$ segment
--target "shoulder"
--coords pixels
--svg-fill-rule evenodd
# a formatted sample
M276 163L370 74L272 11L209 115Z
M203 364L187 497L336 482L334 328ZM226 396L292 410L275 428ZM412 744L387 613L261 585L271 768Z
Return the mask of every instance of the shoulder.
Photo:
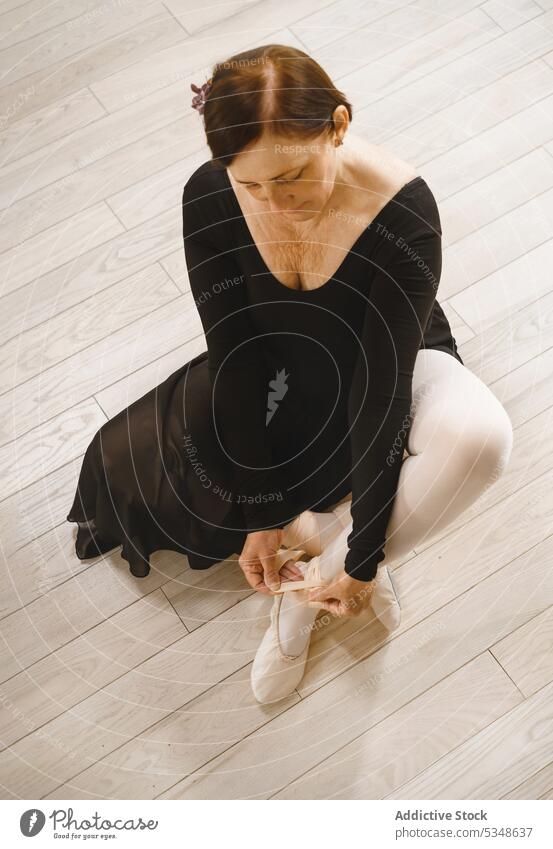
M359 215L371 221L382 216L388 219L401 220L405 226L409 220L414 228L423 217L440 232L437 204L431 188L413 165L397 156L383 146L372 144L365 139L355 136L352 140L350 158L348 165L348 182L355 188L353 202Z
M441 224L437 202L431 187L414 166L396 155L385 147L378 145L368 145L365 171L365 180L372 181L382 195L382 204L392 201L386 208L389 214L394 216L412 234L441 236Z
M421 175L417 175L404 185L395 198L396 202L391 205L390 216L393 216L396 229L400 229L411 239L429 239L435 241L439 245L441 240L442 230L440 215L437 202L431 187Z
M371 157L365 168L365 179L372 183L373 189L380 198L379 205L383 212L385 218L393 222L412 238L417 236L428 237L434 236L439 238L442 234L440 217L437 202L431 187L415 167L381 146L371 145Z
M385 197L393 197L402 186L418 175L418 171L413 165L397 156L390 150L381 145L374 144L362 137L356 135L352 137L350 148L350 165L355 185L365 190L364 194Z
M184 185L182 194L183 204L193 202L202 199L207 203L210 198L215 198L217 194L224 186L224 168L218 165L212 160L207 160L194 170Z
M210 242L228 239L227 228L231 225L232 217L232 212L229 206L230 202L228 183L225 169L215 164L211 159L200 165L190 176L183 187L182 202L183 234L185 238L192 236L204 240L208 238Z

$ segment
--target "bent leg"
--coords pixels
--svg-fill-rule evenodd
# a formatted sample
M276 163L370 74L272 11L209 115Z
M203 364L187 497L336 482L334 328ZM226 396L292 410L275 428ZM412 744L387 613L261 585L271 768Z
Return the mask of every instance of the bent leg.
M396 496L388 524L384 563L388 564L404 557L417 546L430 541L474 502L505 470L512 450L513 434L511 422L503 406L490 389L472 372L451 355L435 349L422 349L417 357L413 378L413 419L407 439L408 456L402 462Z
M513 441L512 425L506 411L493 393L478 377L451 355L434 349L420 349L413 374L411 413L412 421L407 438L407 456L402 461L396 493L386 533L385 557L379 565L379 569L405 558L417 546L430 540L464 511L502 474L510 457ZM291 654L298 654L307 638L305 634L317 614L310 609L300 610L299 601L290 599L288 617L282 617L282 628ZM348 549L347 539L352 530L352 521L326 546L319 558L321 574L335 575L338 562L343 566ZM351 501L351 493L339 502Z
M378 567L393 564L410 554L415 547L431 540L464 511L503 473L512 451L513 433L511 422L504 408L494 394L477 376L450 354L434 349L421 349L417 355L412 386L411 426L407 438L407 455L402 461L396 493L386 533L385 556ZM353 528L351 522L324 552L323 556L334 558L343 550L344 560L347 553L347 538Z

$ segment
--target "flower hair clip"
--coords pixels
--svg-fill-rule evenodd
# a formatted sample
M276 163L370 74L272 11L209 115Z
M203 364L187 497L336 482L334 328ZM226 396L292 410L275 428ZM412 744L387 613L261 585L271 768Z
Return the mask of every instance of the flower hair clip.
M191 104L200 114L203 114L206 100L209 95L213 81L211 76L203 85L199 87L193 83L191 85L191 89L195 94Z

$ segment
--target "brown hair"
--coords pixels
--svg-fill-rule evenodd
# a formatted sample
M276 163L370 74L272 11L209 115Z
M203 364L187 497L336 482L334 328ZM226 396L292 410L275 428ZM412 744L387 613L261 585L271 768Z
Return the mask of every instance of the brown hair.
M343 103L352 119L352 106L343 93L336 88L328 75L316 61L303 51L287 45L269 44L236 54L230 58L215 65L211 77L212 82L204 107L203 117L207 140L213 158L225 167L231 164L236 155L250 143L256 141L265 130L290 138L314 139L326 130L330 136L335 129L332 115L337 106Z

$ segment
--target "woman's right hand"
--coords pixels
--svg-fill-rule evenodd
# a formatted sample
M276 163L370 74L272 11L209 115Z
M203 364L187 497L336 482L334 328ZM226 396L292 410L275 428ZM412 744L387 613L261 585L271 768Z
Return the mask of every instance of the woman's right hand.
M287 561L279 571L276 556L276 552L281 548L282 528L271 529L252 532L247 535L246 541L238 561L249 585L258 592L269 595L273 595L275 590L279 590L281 578L288 580L302 580L302 574L293 560Z

